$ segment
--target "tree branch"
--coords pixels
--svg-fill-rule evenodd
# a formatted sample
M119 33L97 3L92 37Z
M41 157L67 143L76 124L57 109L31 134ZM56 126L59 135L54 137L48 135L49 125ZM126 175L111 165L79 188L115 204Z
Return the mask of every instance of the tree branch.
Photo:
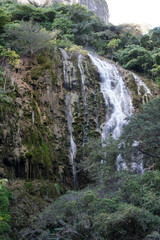
M160 156L158 155L153 154L142 150L140 149L137 150L140 151L142 153L150 156L153 157L160 159Z

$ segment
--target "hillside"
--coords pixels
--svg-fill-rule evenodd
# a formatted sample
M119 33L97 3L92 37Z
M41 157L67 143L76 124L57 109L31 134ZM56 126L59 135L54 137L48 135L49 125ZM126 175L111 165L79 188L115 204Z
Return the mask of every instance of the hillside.
M144 36L137 25L125 25L115 26L111 24L107 25L94 14L78 4L71 5L56 3L45 6L37 6L33 4L23 4L11 1L2 1L0 5L0 105L0 179L0 236L2 240L72 239L115 240L148 240L159 239L160 223L159 203L160 155L159 149L160 139L159 119L160 107L160 81L159 77L160 61L159 42L160 28L155 28Z

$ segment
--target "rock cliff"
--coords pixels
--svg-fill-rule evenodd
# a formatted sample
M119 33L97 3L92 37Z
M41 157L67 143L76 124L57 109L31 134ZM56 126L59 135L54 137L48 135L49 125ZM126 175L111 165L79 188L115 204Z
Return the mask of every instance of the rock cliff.
M109 23L109 11L108 6L106 0L62 0L60 1L64 3L65 4L69 4L78 3L82 5L87 6L87 7L89 11L93 11L97 16L107 24Z
M88 55L70 54L61 49L46 53L42 52L33 58L22 58L16 69L8 69L6 79L6 89L11 102L1 103L0 114L0 139L1 143L0 168L0 176L12 179L16 177L27 179L50 179L67 185L72 186L77 177L74 168L74 161L78 162L85 157L85 143L91 138L101 136L101 129L106 119L106 106L104 98L100 88L100 77L96 67L91 61ZM131 93L134 108L137 112L142 103L152 96L145 87L143 83L136 79L133 73L118 67L119 76L122 76ZM81 184L84 180L82 175L80 178ZM109 109L108 118L111 113ZM113 79L116 83L118 79Z

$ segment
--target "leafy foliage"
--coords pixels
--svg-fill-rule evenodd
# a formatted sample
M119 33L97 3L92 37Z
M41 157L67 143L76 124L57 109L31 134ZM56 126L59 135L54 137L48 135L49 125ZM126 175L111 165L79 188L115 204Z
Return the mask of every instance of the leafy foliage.
M158 171L151 171L153 172L148 172L143 175L132 175L125 173L122 174L116 173L108 178L108 182L105 183L96 187L92 185L87 187L87 188L77 192L69 192L58 199L47 209L43 213L43 214L32 223L32 230L27 237L33 234L37 228L37 226L41 226L42 231L37 233L40 240L47 235L46 239L80 239L78 240L87 239L99 239L103 240L108 239L115 240L152 239L151 236L159 236L160 216L159 208L160 200L159 188L160 172ZM26 230L21 232L24 235L29 232ZM154 200L150 198L151 196L155 199Z
M55 32L49 33L38 24L36 22L35 25L32 21L26 22L23 21L19 23L21 24L16 25L12 24L6 31L7 36L10 40L9 45L15 49L20 51L21 53L25 54L30 53L31 55L35 52L41 49L46 48L50 46L51 42L55 38L56 34Z
M142 72L143 73L148 71L152 66L153 62L152 57L149 51L148 51L144 48L137 45L131 45L127 47L121 52L120 58L120 62L125 68L133 70L138 72Z

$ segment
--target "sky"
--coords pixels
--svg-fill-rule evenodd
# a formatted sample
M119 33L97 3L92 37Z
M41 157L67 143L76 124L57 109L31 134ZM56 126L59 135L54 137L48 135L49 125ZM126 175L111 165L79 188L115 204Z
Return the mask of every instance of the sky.
M110 22L115 25L117 25L123 23L131 23L144 24L148 24L152 26L150 27L155 27L160 26L160 0L106 0L108 4L109 8L110 16Z

